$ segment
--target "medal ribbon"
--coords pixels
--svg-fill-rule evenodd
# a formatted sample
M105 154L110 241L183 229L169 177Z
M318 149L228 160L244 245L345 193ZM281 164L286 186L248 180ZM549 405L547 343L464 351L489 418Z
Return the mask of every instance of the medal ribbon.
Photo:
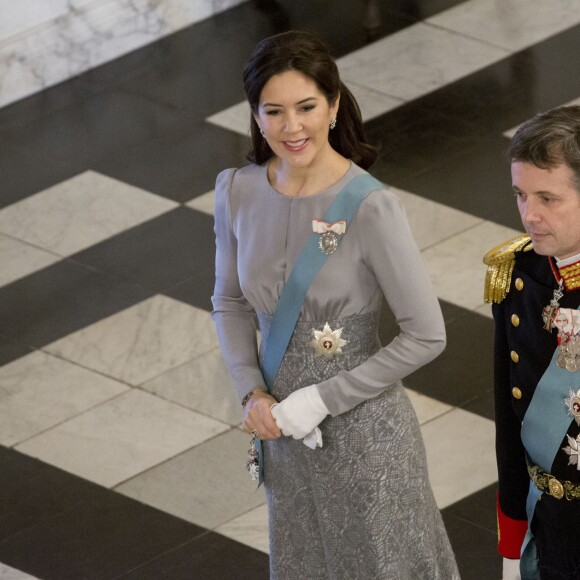
M548 367L537 386L522 423L521 438L527 453L533 462L549 473L556 455L572 421L567 411L564 401L571 388L580 389L580 372L572 373L559 367L556 362L559 353L556 349ZM532 519L537 501L542 494L531 480L526 508L529 526L521 550L520 572L522 580L539 580L536 549L530 529Z
M309 287L329 256L320 251L318 244L319 235L313 234L304 245L294 265L278 301L268 336L261 369L266 385L270 389L273 385L301 311ZM322 220L330 224L345 221L347 227L362 202L370 192L384 187L382 183L368 174L360 174L351 179L339 193ZM259 486L263 481L263 471L264 465L261 441L257 439L256 446L259 456Z

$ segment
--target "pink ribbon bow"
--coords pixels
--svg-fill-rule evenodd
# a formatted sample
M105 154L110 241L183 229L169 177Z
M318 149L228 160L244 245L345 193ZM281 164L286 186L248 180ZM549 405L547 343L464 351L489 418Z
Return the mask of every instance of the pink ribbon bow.
M328 232L332 232L338 235L343 235L346 230L346 220L341 220L330 224L322 220L318 219L314 219L312 222L313 232L319 234L323 234Z

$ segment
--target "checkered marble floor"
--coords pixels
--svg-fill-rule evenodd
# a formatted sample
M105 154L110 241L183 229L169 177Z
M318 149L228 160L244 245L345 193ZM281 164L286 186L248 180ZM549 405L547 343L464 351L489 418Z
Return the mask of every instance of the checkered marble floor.
M514 127L539 110L580 100L576 55L580 52L580 7L567 1L491 0L381 1L383 25L379 39L367 44L362 26L353 26L351 2L318 0L325 10L313 10L311 0L273 1L266 7L249 2L35 96L0 109L0 392L0 579L267 578L267 516L262 489L256 491L243 466L249 438L240 430L241 411L222 361L209 311L213 280L213 182L219 169L245 164L248 113L239 81L242 64L258 39L287 27L308 27L323 36L337 56L342 76L360 100L369 136L382 147L373 173L401 197L443 310L448 334L446 353L405 381L423 429L431 482L465 579L499 579L500 562L495 551L495 468L492 396L492 320L481 296L485 271L480 259L486 250L520 231L503 152ZM397 331L387 314L380 329L384 341Z

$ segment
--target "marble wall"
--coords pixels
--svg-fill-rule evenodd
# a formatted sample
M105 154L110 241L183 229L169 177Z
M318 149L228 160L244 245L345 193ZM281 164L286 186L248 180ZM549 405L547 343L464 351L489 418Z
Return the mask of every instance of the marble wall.
M178 30L247 0L20 0L16 2L3 2L0 24L0 107L57 83L147 44Z

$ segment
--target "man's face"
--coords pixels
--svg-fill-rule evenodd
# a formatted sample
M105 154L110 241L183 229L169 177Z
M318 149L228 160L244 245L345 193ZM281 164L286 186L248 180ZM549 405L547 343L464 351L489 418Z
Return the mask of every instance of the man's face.
M535 252L542 255L555 256L560 260L580 253L580 192L574 187L572 170L566 165L562 164L550 169L541 169L532 164L523 162L513 162L511 166L512 184L517 197L517 203L524 228L532 239Z

